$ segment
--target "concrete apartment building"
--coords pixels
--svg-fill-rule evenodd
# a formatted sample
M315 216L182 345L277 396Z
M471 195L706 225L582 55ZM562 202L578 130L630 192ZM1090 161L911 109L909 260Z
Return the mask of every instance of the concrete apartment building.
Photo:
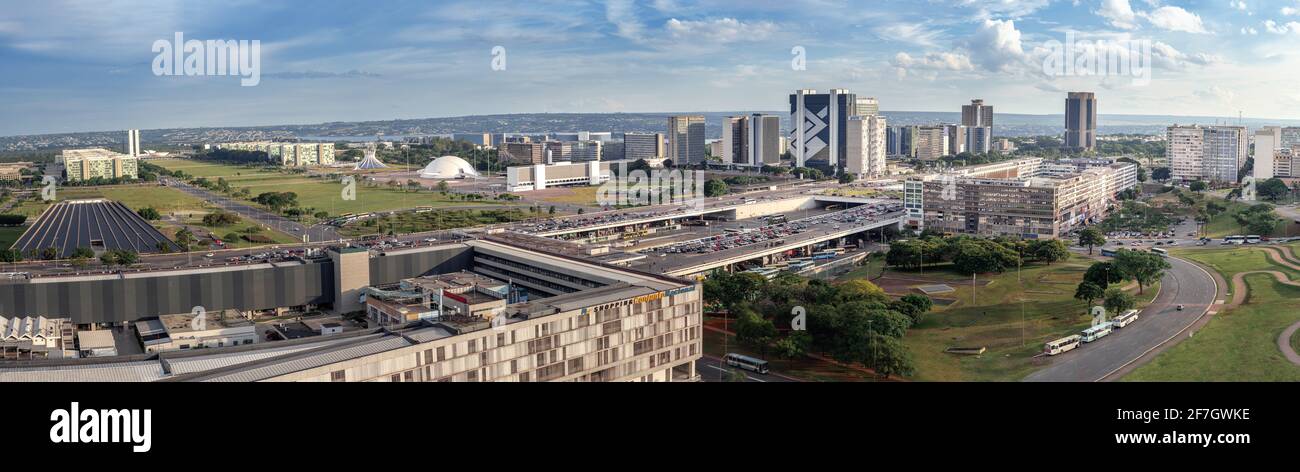
M107 179L119 178L124 179L133 179L138 178L138 158L128 155L117 153L100 148L64 150L58 160L64 165L64 178L70 181L84 181L96 178Z
M1237 182L1239 169L1244 165L1248 155L1249 145L1246 127L1236 126L1174 125L1167 128L1167 153L1173 179L1182 181Z
M669 116L667 127L667 159L671 160L675 165L696 164L705 162L705 117L700 115Z
M985 105L982 99L973 99L969 105L962 105L962 118L961 125L972 128L977 127L993 127L993 107L990 105Z
M886 121L884 117L877 115L851 116L847 123L847 142L845 171L860 178L876 178L886 174Z
M1136 186L1136 165L1128 163L1109 164L1104 166L1087 166L1072 173L1047 174L1042 158L1030 158L954 169L949 172L912 177L904 185L904 205L908 212L907 225L916 230L931 229L944 233L1018 237L1028 239L1058 238L1081 225L1100 221L1113 205L1115 194Z
M1253 168L1253 176L1258 180L1264 180L1276 177L1293 177L1300 176L1300 169L1292 168L1296 164L1293 158L1300 150L1300 127L1289 127L1267 126L1258 130L1254 133Z
M286 167L300 167L322 165L332 165L335 161L335 149L333 143L287 143L265 142L238 142L236 143L225 143L214 145L219 149L267 152L269 162Z

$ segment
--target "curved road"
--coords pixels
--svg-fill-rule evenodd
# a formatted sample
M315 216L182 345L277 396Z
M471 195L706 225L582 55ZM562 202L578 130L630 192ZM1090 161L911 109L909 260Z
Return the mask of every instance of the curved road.
M1160 292L1154 301L1142 310L1139 320L1094 343L1084 344L1072 351L1050 358L1050 365L1025 377L1024 381L1100 381L1136 360L1178 334L1201 317L1215 302L1217 288L1213 278L1197 265L1172 257L1168 259L1172 267L1162 280ZM1182 312L1175 309L1180 302L1185 308Z

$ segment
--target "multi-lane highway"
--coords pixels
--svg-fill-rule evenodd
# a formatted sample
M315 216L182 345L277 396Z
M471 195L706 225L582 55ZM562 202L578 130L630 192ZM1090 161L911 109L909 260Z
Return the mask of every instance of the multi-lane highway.
M1139 320L1095 342L1082 345L1077 349L1049 358L1050 365L1027 376L1025 381L1091 381L1112 380L1112 375L1135 362L1164 343L1186 335L1185 330L1210 309L1216 300L1216 285L1212 276L1202 268L1191 263L1172 257L1168 259L1172 267L1161 281L1160 292L1152 303L1142 310ZM1180 304L1185 307L1181 311L1176 308Z

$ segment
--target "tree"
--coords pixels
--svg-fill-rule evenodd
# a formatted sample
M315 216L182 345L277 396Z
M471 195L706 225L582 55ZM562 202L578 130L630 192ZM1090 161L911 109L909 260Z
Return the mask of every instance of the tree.
M20 250L14 249L0 249L0 262L7 263L13 263L22 262L23 256Z
M155 221L161 218L160 213L155 209L151 207L145 207L137 210L137 214L142 218L149 221Z
M1170 179L1172 175L1172 170L1168 167L1157 167L1152 170L1151 175L1151 179L1159 181L1164 181Z
M777 331L772 321L762 318L752 310L744 309L736 319L735 329L737 340L751 348L759 351L765 356L768 346L777 335Z
M548 212L549 215L554 215L556 212L556 207L552 205L552 206L549 207Z
M877 335L871 335L868 342L868 346L863 352L866 356L862 363L876 371L880 375L886 378L891 375L911 375L915 371L910 354L900 339Z
M1079 234L1079 245L1088 247L1089 251L1089 255L1092 255L1094 246L1100 246L1106 244L1106 240L1100 230L1090 227L1082 230Z
M450 186L444 179L443 181L439 181L435 188L439 193L445 194L450 191Z
M187 252L191 250L191 245L195 243L196 239L193 233L188 229L180 229L175 235L175 241Z
M847 302L866 302L885 303L889 301L889 297L883 289L868 280L862 279L855 279L837 286L842 299Z
M807 331L793 331L790 334L774 343L774 347L776 354L780 357L787 359L793 359L804 355L811 347L812 338Z
M1251 206L1246 209L1239 212L1234 216L1235 220L1245 229L1251 233L1265 235L1272 233L1276 227L1281 221L1270 204L1257 204Z
M54 260L58 258L59 252L58 248L52 246L43 249L40 254L41 260Z
M1201 192L1207 189L1208 185L1204 182L1199 180L1197 180L1190 183L1188 188L1194 192Z
M933 307L933 303L931 299L925 296L917 294L909 294L889 303L889 308L911 318L911 325L914 326L920 322L924 314L930 311Z
M704 192L706 197L717 197L728 194L729 190L727 184L721 179L714 178L707 181L704 186Z
M1145 287L1160 279L1164 275L1164 271L1172 267L1165 258L1153 253L1128 250L1118 250L1116 254L1114 263L1115 267L1124 277L1132 279L1139 283L1139 294L1143 293Z
M844 172L839 175L838 180L839 184L847 184L852 183L855 179L855 175L848 172Z
M94 257L94 253L92 249L85 247L77 247L72 253L70 257L73 259L89 259Z
M1130 294L1117 287L1106 290L1104 298L1104 305L1107 310L1113 316L1124 312L1136 306L1136 299Z
M1105 294L1105 290L1101 286L1089 281L1083 281L1077 286L1074 298L1084 302L1086 306L1092 306L1094 301L1104 298Z
M103 265L111 267L111 266L116 265L118 261L116 251L108 251L100 255L100 260Z
M124 250L115 250L117 263L124 266L128 266L139 262L139 255L134 251L122 249Z
M1277 178L1271 178L1258 184L1256 190L1258 196L1275 201L1280 198L1287 196L1290 192L1290 189L1285 182Z
M1068 249L1063 241L1052 239L1050 240L1031 240L1028 244L1028 253L1035 259L1042 262L1053 263L1067 260L1070 256Z
M1084 274L1083 280L1094 284L1103 289L1114 283L1118 283L1124 280L1124 274L1117 268L1113 262L1098 262L1091 265Z

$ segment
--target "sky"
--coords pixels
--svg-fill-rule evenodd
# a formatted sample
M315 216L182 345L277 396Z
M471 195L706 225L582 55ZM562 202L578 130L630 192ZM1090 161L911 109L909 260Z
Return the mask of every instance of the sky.
M1066 91L1096 91L1101 113L1300 118L1300 0L830 0L388 1L199 1L127 0L10 2L0 12L0 135L191 127L275 125L513 113L786 110L792 90L842 88L879 99L883 110L957 111L972 98L981 98L1001 113L1060 114ZM155 75L155 42L171 42L178 31L187 39L260 41L260 82L242 87L239 76ZM1131 70L1088 75L1055 67L1065 42L1082 49L1151 65L1148 81Z

